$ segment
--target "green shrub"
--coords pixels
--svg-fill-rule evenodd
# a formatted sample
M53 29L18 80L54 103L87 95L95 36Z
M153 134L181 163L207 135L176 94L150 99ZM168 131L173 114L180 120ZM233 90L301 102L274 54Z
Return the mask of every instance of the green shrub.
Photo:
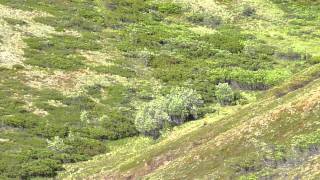
M163 2L165 3L161 3L157 5L157 9L162 13L169 14L180 14L182 12L182 8L179 4L168 2Z
M201 96L191 89L183 88L173 88L170 92L166 97L159 97L142 106L138 111L136 115L135 121L135 125L138 131L146 135L150 135L155 138L159 136L159 131L166 127L172 126L179 125L183 123L187 120L195 120L198 116L199 107L202 105Z
M80 136L76 136L72 137L68 137L65 141L65 144L69 146L65 151L68 154L77 154L81 155L88 156L88 157L104 153L107 151L106 145L99 141L91 139L79 137Z
M2 118L2 122L7 125L12 127L23 128L36 128L41 124L43 123L39 122L38 117L35 115L29 114L29 113L27 114L15 114L15 115Z
M62 170L63 170L62 164L55 160L49 159L38 159L40 160L36 160L25 163L22 164L21 169L21 176L23 179L27 179L27 178L40 176L43 177L53 177L57 175L57 171Z
M243 10L242 13L243 16L248 16L246 17L253 16L256 14L256 9L254 7L246 5Z
M245 36L241 34L241 30L240 29L236 27L231 27L225 26L220 28L219 28L217 33L210 35L206 35L201 37L202 40L206 41L211 44L217 49L226 50L230 51L232 53L237 53L241 52L244 48L243 40L244 41L245 40Z
M277 56L282 59L287 60L302 60L303 56L301 53L295 51L291 48L288 48L288 50L284 52L277 52Z
M187 17L188 21L192 22L192 23L209 27L214 28L216 28L223 24L223 21L221 17L212 15L211 14L203 13L194 13Z
M183 123L187 120L192 120L197 119L198 113L198 107L202 105L201 96L195 91L191 89L183 88L179 87L171 90L169 95L167 97L166 95L167 106L166 104L167 112L170 117L169 121L171 124L178 125Z
M219 83L216 87L215 95L217 99L221 105L230 105L234 100L234 93L230 86L229 87L228 83Z
M51 68L67 70L73 70L78 69L85 66L84 65L85 58L78 53L77 50L97 50L101 48L101 45L95 41L98 37L91 33L84 33L80 38L69 36L55 35L50 38L28 37L25 41L29 47L28 49L25 49L25 57L27 58L26 63L36 66L47 68Z
M104 128L104 130L107 134L107 139L113 140L122 138L129 137L133 136L137 134L137 131L135 126L134 121L131 120L131 116L127 113L121 112L112 112L114 113L109 113L108 116L105 116L99 119L102 121L102 125Z
M142 133L146 135L150 135L156 138L157 137L159 136L159 130L161 130L169 120L169 116L166 111L166 101L163 97L159 97L148 103L142 106L138 111L135 118L135 125L137 130Z
M311 58L310 61L311 64L320 64L320 56L315 56Z

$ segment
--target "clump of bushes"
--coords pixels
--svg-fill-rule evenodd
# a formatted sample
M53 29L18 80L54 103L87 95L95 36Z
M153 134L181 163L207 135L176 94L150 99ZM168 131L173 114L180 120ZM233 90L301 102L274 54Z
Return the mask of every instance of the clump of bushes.
M243 34L239 33L241 30L239 28L235 27L224 26L224 27L219 28L217 33L210 35L206 35L201 37L200 39L205 41L209 43L215 47L216 49L225 50L226 50L232 53L240 53L244 49L244 45L243 41L245 40L245 36Z
M96 140L80 137L77 133L76 135L71 132L70 132L68 136L64 139L61 138L57 136L55 137L51 140L47 140L49 149L58 153L64 153L70 155L78 155L86 157L86 158L106 152L107 150L106 146L101 142Z
M47 68L61 69L66 70L73 70L78 69L84 67L85 58L76 51L80 49L87 50L97 50L102 47L95 40L95 36L89 33L85 33L81 38L70 36L63 36L55 35L50 38L46 38L30 37L24 40L30 48L25 49L25 57L27 58L26 63L36 66Z
M160 135L160 130L164 128L181 124L188 120L193 120L197 118L198 113L198 109L202 104L201 96L195 91L191 89L183 88L175 88L165 97L159 97L146 104L141 107L137 113L135 120L135 124L138 131L146 135L150 135L156 138Z
M232 89L229 85L228 83L219 83L216 87L215 95L218 101L221 105L229 105L233 103L236 99L235 94Z
M168 2L163 2L165 3L161 3L157 5L157 8L159 12L166 14L180 14L183 10L182 6L178 5L180 4Z
M247 17L254 16L256 13L256 9L254 7L247 5L246 5L243 10L242 13L242 15Z
M203 13L194 13L187 17L188 21L190 21L192 23L205 26L212 28L216 28L223 24L223 21L221 17L212 15L211 14Z
M198 107L200 107L202 104L201 96L195 91L191 89L183 88L178 87L171 90L170 94L166 97L167 103L167 111L170 117L170 118L169 122L172 124L179 125L183 123L187 120L192 120L197 119Z
M135 120L135 125L138 131L146 135L150 135L156 138L157 137L159 136L159 131L164 127L165 123L169 122L170 118L167 112L166 107L166 100L162 97L154 100L142 106L140 110L137 113Z
M320 64L320 56L315 56L311 58L310 61L311 64Z

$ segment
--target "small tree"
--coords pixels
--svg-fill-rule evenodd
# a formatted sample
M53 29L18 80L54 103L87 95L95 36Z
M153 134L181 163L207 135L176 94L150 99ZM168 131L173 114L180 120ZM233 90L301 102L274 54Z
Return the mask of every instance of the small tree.
M146 135L150 135L156 138L160 135L159 133L160 129L162 129L165 123L169 121L169 117L166 111L166 100L162 97L160 97L142 106L137 113L135 120L135 125L137 130L142 133Z
M219 83L216 87L216 89L215 94L217 99L221 105L230 105L234 100L234 93L230 86L229 87L228 83Z
M172 124L178 125L184 123L186 120L195 119L197 118L198 107L202 105L201 96L195 91L191 89L183 88L179 87L171 90L170 94L167 97L167 111L170 117L170 121L168 121Z

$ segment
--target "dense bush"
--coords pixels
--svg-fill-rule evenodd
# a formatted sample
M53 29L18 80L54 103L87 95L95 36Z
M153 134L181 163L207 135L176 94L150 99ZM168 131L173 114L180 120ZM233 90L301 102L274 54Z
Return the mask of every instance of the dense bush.
M170 94L166 97L167 104L166 106L168 114L170 117L169 123L177 125L184 123L187 120L192 120L197 119L198 114L198 109L202 104L201 96L195 91L191 89L183 88L178 87L180 88L175 88L171 90Z
M226 83L219 83L216 87L215 95L217 99L221 105L230 105L233 101L234 103L235 98L234 97L234 93L230 86Z
M157 7L158 11L162 12L160 13L171 14L178 14L182 12L182 7L179 5L175 3L167 2L163 2L165 3L161 3L157 4Z
M101 119L104 130L107 134L107 139L114 140L123 138L133 136L137 134L137 131L134 124L134 121L131 120L131 115L127 114L129 113L119 112L114 112L116 113L111 113L107 116L106 116Z
M311 58L310 61L311 64L319 64L320 62L320 56L315 56Z
M159 132L165 125L169 120L170 118L166 110L166 101L163 97L159 97L144 105L138 110L135 120L135 125L137 130L142 133L146 135L150 135L156 138L157 137L159 136Z
M150 135L156 138L159 136L159 131L166 127L172 126L179 125L183 123L187 120L195 120L198 115L198 108L202 105L201 96L191 89L183 88L175 88L165 97L159 97L144 105L138 110L135 121L135 124L138 131L146 135Z
M212 15L211 14L203 13L193 13L186 18L191 22L195 24L206 26L212 28L216 28L222 25L223 23L223 21L221 17Z
M86 157L88 157L92 156L106 152L106 147L102 142L95 140L82 137L76 134L70 133L68 137L64 139L61 138L57 136L52 139L54 140L48 140L48 148L56 152L77 155L82 155Z
M32 161L25 163L23 163L21 167L21 178L23 179L27 179L31 177L35 177L39 176L46 177L55 177L53 176L57 175L57 171L62 170L63 170L62 164L55 160L49 159L39 159L37 160Z
M247 17L252 16L256 14L256 9L254 7L247 5L246 5L243 10L242 13L242 15L247 16Z
M238 53L242 51L244 47L243 41L245 40L245 36L238 32L242 31L240 29L236 27L231 27L225 26L218 29L219 30L218 33L217 33L210 35L206 35L202 37L201 38L201 39L206 41L213 45L215 48L223 50L227 50L231 52L232 53Z

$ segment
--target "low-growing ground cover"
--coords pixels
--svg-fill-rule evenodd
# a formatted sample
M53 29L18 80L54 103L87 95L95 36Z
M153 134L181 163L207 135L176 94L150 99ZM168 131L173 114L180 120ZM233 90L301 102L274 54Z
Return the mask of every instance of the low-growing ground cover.
M170 119L178 122L182 120L175 117L183 117L183 122L202 117L207 113L225 111L220 109L234 108L227 106L242 105L250 102L250 97L262 90L266 90L282 83L304 68L317 64L319 45L317 47L318 31L313 28L317 26L317 4L311 7L290 2L285 6L276 1L258 1L254 3L248 0L237 3L230 1L216 1L206 8L202 3L184 0L175 1L133 0L61 1L42 1L28 0L23 2L16 0L0 0L2 13L0 15L1 30L6 33L4 37L0 36L1 93L0 115L1 125L0 140L2 151L0 162L0 174L7 178L54 177L64 163L86 160L95 155L115 150L113 140L135 136L139 133L134 121L140 105L161 97L174 97L180 93L172 94L172 89L181 88L197 92L203 105L194 112L193 104L178 106L174 104L169 107L181 107L182 113L177 115L177 109L173 108ZM314 74L312 68L301 79L301 85L290 84L274 91L280 97L297 88L311 81L310 74ZM146 137L136 141L147 141L147 145L155 143ZM260 24L259 29L253 28L253 24ZM272 10L268 15L265 6ZM173 129L172 124L163 130ZM202 122L190 122L199 126ZM119 154L126 154L123 148ZM307 24L302 22L307 19Z

